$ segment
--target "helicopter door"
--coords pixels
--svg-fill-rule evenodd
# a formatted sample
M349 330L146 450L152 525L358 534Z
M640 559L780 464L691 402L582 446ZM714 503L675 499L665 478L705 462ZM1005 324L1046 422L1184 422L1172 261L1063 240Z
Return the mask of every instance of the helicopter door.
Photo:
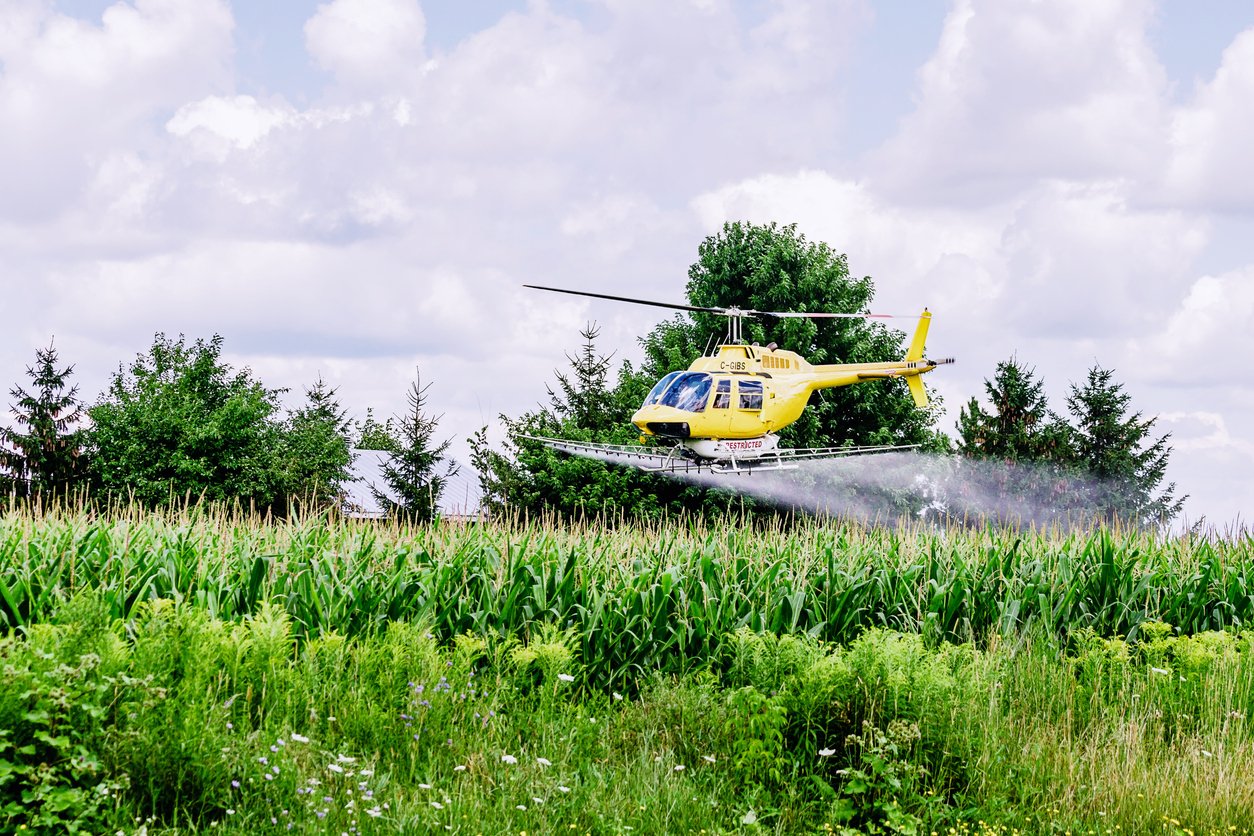
M733 403L731 426L732 433L737 436L749 436L764 432L762 416L764 397L764 385L762 380L740 379L737 383L737 391L734 396Z
M733 409L733 387L731 378L717 378L713 396L706 414L709 430L712 436L718 438L727 437L732 421Z

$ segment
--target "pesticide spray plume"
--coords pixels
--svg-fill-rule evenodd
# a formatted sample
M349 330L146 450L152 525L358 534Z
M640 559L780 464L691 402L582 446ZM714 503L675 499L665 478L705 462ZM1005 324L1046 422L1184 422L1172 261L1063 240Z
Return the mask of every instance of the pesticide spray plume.
M675 473L672 477L697 485L733 491L780 508L814 516L838 518L891 527L923 521L954 525L1073 530L1093 525L1093 501L1106 493L1102 482L1068 473L1048 464L973 459L914 451L906 451L799 463L794 470L755 472L742 478L725 475Z

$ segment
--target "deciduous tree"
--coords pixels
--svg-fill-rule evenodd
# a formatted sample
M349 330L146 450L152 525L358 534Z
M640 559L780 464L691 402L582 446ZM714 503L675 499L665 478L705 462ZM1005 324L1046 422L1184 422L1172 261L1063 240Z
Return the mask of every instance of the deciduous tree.
M89 413L94 425L90 435L94 481L107 494L133 498L146 505L158 505L187 496L217 501L239 500L260 507L271 507L283 493L282 427L276 419L278 391L265 388L247 368L235 371L221 359L223 340L220 335L188 344L182 335L173 340L158 332L149 350L115 373L109 387Z

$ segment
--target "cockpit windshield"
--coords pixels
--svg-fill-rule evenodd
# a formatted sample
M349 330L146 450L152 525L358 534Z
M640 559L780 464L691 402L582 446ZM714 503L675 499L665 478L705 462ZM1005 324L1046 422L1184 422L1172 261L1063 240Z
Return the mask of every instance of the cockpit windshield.
M667 374L657 382L642 405L646 406L658 403L664 393L672 381L684 372L676 371Z
M683 411L696 412L704 411L712 385L712 377L706 372L683 372L666 390L658 402L662 405L670 406Z

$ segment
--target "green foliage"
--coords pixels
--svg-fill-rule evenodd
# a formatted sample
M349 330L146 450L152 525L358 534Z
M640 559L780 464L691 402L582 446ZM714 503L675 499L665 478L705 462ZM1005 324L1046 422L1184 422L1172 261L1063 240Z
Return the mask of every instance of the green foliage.
M23 643L12 637L0 640L0 662L4 687L0 689L0 826L13 833L20 825L37 832L99 832L118 793L130 784L127 775L111 774L102 762L104 735L116 718L113 692L126 678L117 674L123 656L108 618L95 596L79 596L55 614L67 626L39 625Z
M665 477L586 458L557 453L526 436L552 437L600 443L637 444L637 432L629 419L652 384L639 392L639 383L626 363L615 386L609 383L611 356L600 354L596 346L598 329L591 323L580 333L585 342L577 355L569 356L570 373L557 372L557 388L548 387L549 404L514 419L501 415L508 437L501 452L490 448L484 428L471 437L472 463L479 475L483 506L493 513L554 514L567 519L591 518L656 519L668 513L701 512L719 513L727 508L731 498L724 494L701 491Z
M958 427L960 434L958 452L966 456L993 458L1009 461L1067 461L1071 458L1069 429L1061 419L1050 411L1044 391L1044 382L1036 378L1035 370L1020 363L1016 357L998 364L993 378L984 382L993 413L985 412L975 397L960 412Z
M221 358L223 340L220 335L188 345L181 335L176 341L158 333L148 353L138 355L129 368L119 367L109 387L89 413L94 426L90 434L91 463L94 480L103 492L156 507L191 496L216 501L235 501L268 508L283 492L282 428L275 419L278 392L264 388L247 369L234 372Z
M385 451L390 448L395 431L392 418L382 423L378 422L374 417L372 408L367 407L365 420L356 423L355 428L356 442L355 447L362 450Z
M319 379L306 393L306 403L289 415L285 429L285 489L288 496L307 506L322 508L338 505L342 500L346 484L352 477L350 472L353 460L350 438L351 423L336 397L336 392Z
M787 710L781 700L765 695L752 686L746 686L730 693L727 697L728 709L722 732L731 743L731 764L739 781L750 787L773 788L781 786L792 773L786 753Z
M420 375L412 385L408 395L409 411L387 423L391 432L384 449L387 454L380 471L388 490L372 487L373 495L389 517L415 521L429 521L435 518L446 482L459 471L456 462L446 462L446 453L451 441L435 443L434 437L441 416L432 417L426 413L426 392L430 385L422 386Z
M1247 718L1254 710L1254 636L1230 631L1184 636L1166 623L1144 622L1134 634L1105 638L1080 630L1066 649L1039 634L986 648L935 644L893 630L873 628L845 646L739 628L718 665L665 674L647 664L629 672L627 696L588 685L593 660L561 619L546 616L527 632L525 645L500 631L441 637L422 619L389 621L349 637L331 633L303 640L279 599L263 599L244 623L222 622L195 601L151 601L119 623L99 593L64 600L39 624L0 643L0 829L40 832L274 832L435 832L469 826L476 832L698 832L857 833L1144 832L1249 832L1254 824L1249 792L1254 756ZM300 548L319 547L307 531Z
M1107 520L1125 520L1148 525L1163 525L1178 515L1186 497L1175 498L1175 484L1171 483L1155 495L1163 481L1172 448L1167 444L1170 433L1153 440L1149 435L1157 419L1143 419L1141 413L1128 414L1131 398L1113 378L1113 371L1095 365L1089 372L1084 386L1072 384L1067 403L1075 422L1074 445L1076 460L1096 481L1088 485L1082 504Z
M36 349L36 365L26 368L34 389L32 393L17 385L9 392L14 401L11 411L19 429L0 427L0 488L9 483L20 495L65 494L75 486L85 470L82 454L84 431L76 427L83 417L76 386L66 389L68 379L73 372L73 365L58 369L58 354L51 343L46 349Z
M1156 494L1163 481L1170 453L1169 434L1150 441L1154 419L1143 419L1140 413L1128 414L1131 398L1113 378L1113 372L1094 365L1082 387L1072 383L1067 403L1074 425L1053 413L1048 406L1043 381L1037 380L1034 371L1013 358L998 365L993 379L985 382L993 412L986 412L975 398L961 411L959 452L968 459L996 460L1004 467L959 468L960 477L947 486L960 499L965 492L1012 496L1039 510L1034 520L1042 524L1054 519L1092 520L1150 526L1166 524L1180 512L1185 498L1176 499L1174 482Z
M425 621L436 636L523 636L543 622L576 629L583 676L593 686L622 689L634 672L657 669L676 674L721 656L738 629L847 642L876 625L937 639L990 641L1042 631L1062 636L1087 626L1103 636L1128 633L1144 620L1168 620L1186 634L1236 627L1254 622L1254 557L1251 541L1161 540L1147 532L1042 533L917 529L891 530L809 524L784 529L720 526L719 530L634 527L553 529L536 523L394 528L344 521L329 525L313 519L272 529L214 515L103 522L88 515L40 517L15 512L0 519L0 621L12 626L44 623L67 593L88 586L98 589L111 618L130 620L143 602L161 598L186 601L221 619L239 620L256 613L264 600L282 603L300 640L332 632L353 638L392 620ZM755 662L781 677L796 666L799 651L787 642ZM767 693L778 686L762 677L748 681Z
M856 753L851 765L838 771L842 778L839 799L833 806L830 816L843 826L840 832L851 834L871 834L894 833L911 836L923 832L923 819L908 810L925 800L919 788L927 772L911 758L911 747L920 737L919 726L898 720L889 723L887 729L881 731L869 722L864 723L862 734L849 736L845 744Z

